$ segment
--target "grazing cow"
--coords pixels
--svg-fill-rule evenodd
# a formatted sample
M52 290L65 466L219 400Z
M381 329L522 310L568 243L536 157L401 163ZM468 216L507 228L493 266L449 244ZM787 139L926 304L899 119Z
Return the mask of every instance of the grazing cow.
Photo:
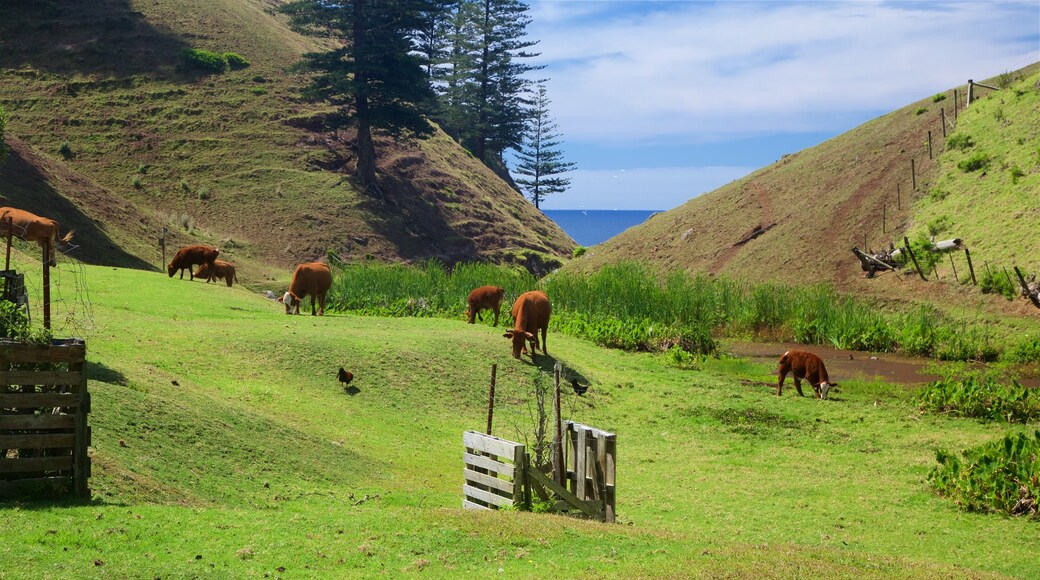
M47 261L49 265L56 265L56 247L59 242L64 244L69 242L72 238L74 232L70 231L63 237L58 239L59 225L55 220L38 216L27 211L10 207L0 207L0 235L8 236L13 235L21 239L31 242L35 242L42 247L46 247L48 252Z
M531 341L531 355L533 359L538 347L537 331L541 329L543 354L547 354L546 337L547 329L551 313L551 306L547 295L540 291L530 291L522 294L517 298L512 308L512 315L515 321L513 330L506 332L503 336L512 340L512 351L514 358L518 358L527 353L526 341Z
M286 314L299 314L299 308L303 298L310 295L312 299L312 316L315 315L315 301L318 305L317 315L323 315L328 291L332 283L332 275L330 267L326 263L312 262L298 265L294 273L288 291L277 300L285 305Z
M493 310L495 315L494 322L494 326L497 326L500 314L500 307L503 300L505 291L503 288L495 286L482 286L473 290L468 297L468 305L467 316L469 324L474 324L475 318L482 320L480 316L480 312L485 309Z
M203 264L195 271L194 276L206 280L207 283L221 279L225 280L228 287L231 287L233 281L238 281L234 264L223 260L215 259L211 267L209 264Z
M195 276L192 270L192 266L206 264L211 266L219 253L219 249L210 246L202 245L191 245L179 249L168 266L168 274L171 279L175 272L180 271L180 279L183 279L184 270L188 271L191 281Z
M779 380L777 388L777 396L781 396L783 383L788 373L793 375L795 386L800 396L804 396L800 384L802 378L806 379L813 388L816 395L822 399L827 399L827 394L830 387L837 384L830 382L823 360L816 355L808 352L791 350L784 353L779 360Z

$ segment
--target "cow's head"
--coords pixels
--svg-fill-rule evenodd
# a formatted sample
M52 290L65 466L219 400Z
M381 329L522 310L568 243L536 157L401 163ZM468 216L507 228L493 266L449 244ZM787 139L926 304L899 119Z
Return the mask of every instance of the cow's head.
M285 306L285 313L288 315L293 313L293 309L298 314L301 301L300 298L291 292L287 291L283 296L278 298L278 301L283 303Z
M821 382L819 386L820 398L824 400L828 398L827 394L831 385L827 382Z
M168 265L168 276L172 278L176 270L172 262Z
M531 341L532 358L537 344L535 335L528 332L513 330L508 330L503 336L512 340L512 353L514 357L518 359L524 354L528 353L526 341Z

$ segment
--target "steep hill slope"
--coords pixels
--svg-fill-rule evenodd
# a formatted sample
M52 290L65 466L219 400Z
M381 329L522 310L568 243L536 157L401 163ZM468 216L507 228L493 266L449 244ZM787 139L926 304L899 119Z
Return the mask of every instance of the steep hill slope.
M574 246L565 233L442 133L425 142L379 142L381 186L390 201L384 205L358 193L351 180L350 133L332 135L322 132L322 107L301 102L296 91L304 80L287 70L315 42L291 32L274 9L280 3L257 0L165 0L158 2L103 0L89 3L29 2L5 5L0 20L0 102L9 113L8 133L16 144L14 155L0 167L4 203L38 211L77 228L80 247L73 256L92 262L135 266L160 263L157 240L164 225L172 230L169 246L195 240L217 244L228 259L243 260L265 273L334 252L345 259L421 260L428 258L514 262L539 270L558 263ZM186 47L241 54L251 63L247 68L214 74L183 68L178 55Z
M957 130L976 132L975 142L983 142L1003 123L1002 149L992 145L994 167L1008 165L1012 149L1024 174L1014 189L1003 189L1010 179L1007 166L998 179L958 171L955 164L966 155L956 150L946 154L941 120L944 112L950 132L954 127L953 89L915 102L807 150L790 155L739 180L690 201L589 250L587 254L567 267L590 271L612 262L635 260L661 271L682 270L760 281L795 283L831 282L846 291L905 299L930 298L967 304L986 303L1004 311L1024 312L1019 305L981 295L952 283L923 286L914 278L891 275L864 281L860 265L850 251L853 246L879 249L925 230L938 211L927 210L933 188L962 193L947 198L947 208L958 198L960 205L949 210L945 235L964 238L968 246L986 250L988 258L1033 263L1040 254L1040 240L1024 235L1034 224L1012 218L1033 212L1040 189L1037 155L1037 124L1040 120L1036 64L1002 80L1019 79L1013 88L986 96L964 110L966 86L958 87L960 108L956 121ZM988 102L1000 101L1000 122ZM993 118L993 123L979 125L975 118ZM968 210L983 204L992 209L983 212ZM997 212L1006 218L994 223L990 218ZM940 277L950 282L950 273L940 269ZM985 190L966 184L987 182Z

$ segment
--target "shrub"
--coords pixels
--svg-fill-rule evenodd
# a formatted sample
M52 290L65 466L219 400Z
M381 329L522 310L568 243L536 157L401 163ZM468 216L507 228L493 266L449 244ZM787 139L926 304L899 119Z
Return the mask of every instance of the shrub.
M1010 170L1010 172L1012 179L1012 184L1018 184L1020 178L1025 177L1025 172L1021 168L1016 165L1013 165Z
M210 198L210 194L208 188L200 188L197 193L198 199L202 201L208 200Z
M142 187L142 180L140 176L134 176L132 179L132 186L136 189L141 189Z
M930 199L933 201L940 201L946 198L948 194L946 191L942 190L939 186L936 186L930 190Z
M1040 431L1036 431L1031 435L1024 433L1006 436L1001 440L963 451L961 459L945 450L936 451L936 461L940 464L930 471L928 479L939 494L952 500L962 508L970 512L999 513L1037 518L1040 491Z
M583 246L576 246L573 251L573 257L576 258L583 256L587 252L587 248Z
M242 69L250 66L250 62L240 55L233 52L225 52L223 55L225 61L231 69Z
M970 135L963 133L956 133L947 139L947 148L957 150L965 150L973 147L975 143Z
M179 183L179 187L181 191L187 193L191 191L190 186L186 180L182 179Z
M962 171L968 173L976 171L987 167L990 161L990 156L984 152L978 151L966 159L958 162L957 167Z
M933 103L937 103L942 101L946 99L947 97L945 93L940 93L933 96L932 101Z
M74 155L70 145L68 141L63 141L59 146L58 151L61 156L66 159L70 159Z
M1023 423L1040 418L1040 400L1027 389L1014 380L1008 384L989 373L977 373L960 379L944 378L931 383L915 396L914 402L920 409L950 415L976 418L989 421L1005 421L1009 423Z
M983 293L990 294L998 294L1002 295L1009 300L1014 300L1018 295L1016 288L1004 273L993 270L987 270L980 279L980 288Z
M218 72L222 72L227 68L228 64L227 60L224 54L202 49L187 48L181 51L180 57L183 64L188 68L196 68Z
M250 90L254 95L259 96L263 95L267 93L266 89L262 87L254 87Z
M1009 347L1005 352L1004 359L1010 362L1023 363L1033 363L1040 360L1040 335L1033 335L1020 340Z
M925 113L928 111L927 107L921 107L916 110L915 115L920 115Z

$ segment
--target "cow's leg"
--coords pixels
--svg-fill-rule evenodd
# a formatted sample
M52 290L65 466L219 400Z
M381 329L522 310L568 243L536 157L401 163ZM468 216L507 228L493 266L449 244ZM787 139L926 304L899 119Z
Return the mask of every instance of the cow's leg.
M794 378L795 385L799 396L804 396L801 386L801 379L796 375L792 378Z
M499 319L500 313L500 305L495 305L494 308L494 326L497 327Z
M776 393L778 397L782 395L782 388L788 371L780 369L779 373L779 377L777 389Z
M323 316L326 302L327 295L324 293L320 293L317 297L319 305L318 315Z
M547 334L547 326L541 329L542 339L542 347L543 353L547 355L547 342L546 338Z

